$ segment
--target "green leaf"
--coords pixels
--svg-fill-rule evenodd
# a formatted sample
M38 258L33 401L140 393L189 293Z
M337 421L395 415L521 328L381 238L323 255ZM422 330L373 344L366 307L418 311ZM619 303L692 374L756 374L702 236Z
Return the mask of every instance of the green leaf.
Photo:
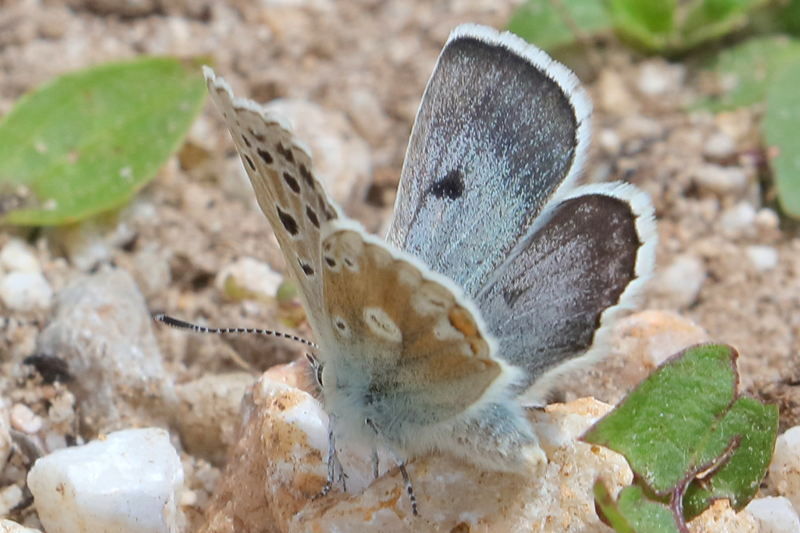
M603 483L599 481L594 486L595 501L604 520L618 533L675 533L679 532L671 511L667 506L647 499L642 488L638 486L629 486L620 491L618 501L614 500Z
M773 452L778 430L779 415L777 406L763 404L752 398L743 397L737 400L720 423L718 432L722 435L739 437L739 442L729 458L719 469L700 480L695 480L690 486L684 499L684 513L688 520L698 515L708 507L713 500L727 498L735 510L741 510L755 496L766 473Z
M583 439L588 442L602 445L624 455L632 469L647 487L658 495L666 495L687 479L711 463L724 452L730 442L718 437L715 427L734 401L738 377L735 368L736 351L726 345L703 345L685 350L658 369L632 392L622 403L587 432Z
M23 98L0 124L0 205L9 206L8 195L18 195L23 206L4 214L3 222L20 225L58 225L74 222L122 205L152 178L167 158L179 145L202 105L206 91L198 66L171 58L145 58L121 63L106 64L60 77Z
M586 35L593 35L609 31L612 26L610 18L602 2L595 0L527 0L516 9L509 22L507 29L544 49L551 50L574 43L580 37L574 34L576 30Z
M762 129L768 152L771 156L770 163L777 189L780 205L787 214L795 218L800 218L800 136L796 133L800 122L800 71L800 56L794 62L784 65L783 71L776 75L768 90L765 116L762 122Z
M672 54L684 52L706 41L720 37L743 26L748 20L748 15L765 3L766 0L692 0L679 2L675 0L608 0L615 26L620 33L645 49L661 53Z
M607 0L615 27L621 34L649 50L663 50L668 47L670 36L673 32L677 6L677 0Z
M681 32L679 46L683 49L688 49L696 46L702 42L718 38L745 25L748 20L748 14L764 3L764 0L703 0L694 2L690 7L680 28Z
M720 84L730 88L719 96L702 100L694 106L716 112L750 105L763 101L774 77L790 64L800 60L800 42L782 35L771 35L752 39L741 44L725 49L715 57L709 68L719 80Z

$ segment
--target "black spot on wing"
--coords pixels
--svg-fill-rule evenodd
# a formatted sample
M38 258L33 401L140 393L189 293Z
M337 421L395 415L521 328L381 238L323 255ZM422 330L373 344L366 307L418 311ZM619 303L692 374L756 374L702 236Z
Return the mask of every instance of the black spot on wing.
M302 260L298 258L298 262L301 268L306 275L307 276L313 276L315 272L313 268Z
M463 173L459 169L455 169L448 172L445 176L431 184L428 192L438 198L446 198L453 200L460 198L463 194L465 185Z
M255 165L253 161L248 155L244 154L243 157L245 160L247 164L251 169L251 170L255 171L256 169Z
M290 214L282 210L280 207L276 206L277 213L282 224L286 230L290 235L295 236L298 234L299 230L297 222Z
M306 214L311 223L317 228L321 227L320 226L319 220L317 215L315 211L309 206L306 206Z
M274 160L271 154L267 151L261 148L258 148L257 151L258 154L267 165L271 165L272 164Z
M294 163L294 157L291 148L284 147L284 144L278 143L276 150L286 161L290 163Z
M284 180L291 190L296 194L300 194L300 187L299 183L291 174L287 172L283 172L282 176Z

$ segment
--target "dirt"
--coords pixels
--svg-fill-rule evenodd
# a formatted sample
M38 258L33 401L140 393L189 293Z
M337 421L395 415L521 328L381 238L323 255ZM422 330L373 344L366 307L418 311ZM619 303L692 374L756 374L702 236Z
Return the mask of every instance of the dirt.
M263 101L279 98L309 101L333 116L345 116L344 127L321 134L355 136L368 145L366 194L346 200L346 210L372 231L380 231L389 219L408 136L424 85L448 32L460 22L476 22L500 28L509 18L513 4L486 0L337 2L329 0L211 2L207 0L157 1L72 0L66 1L6 0L0 9L0 114L6 113L23 93L63 72L142 54L206 56L239 94ZM698 96L715 90L713 81L680 63L640 56L609 37L595 47L591 63L581 60L577 66L595 104L593 149L584 174L587 181L623 179L649 192L656 208L659 227L657 272L674 271L672 279L658 273L642 308L675 310L704 327L714 339L734 345L739 350L742 382L747 391L781 403L783 428L799 423L798 352L800 345L800 243L796 225L779 214L758 129L758 108L714 115L687 109ZM267 222L257 209L220 118L209 104L181 150L120 216L133 228L131 238L111 244L106 261L130 270L142 287L150 309L209 324L280 328L285 315L272 303L239 302L226 299L213 280L220 270L242 256L254 257L282 272L282 261ZM178 382L244 366L257 370L299 355L301 350L290 344L249 339L228 342L218 337L184 335L161 327L156 331L168 366ZM13 314L19 324L5 328L3 396L14 402L31 403L36 394L18 362L34 351L32 339L48 316L45 311ZM66 230L0 229L0 245L16 235L32 243L55 292L95 263L78 269L63 240ZM738 172L745 180L718 186L702 181L709 165ZM208 465L197 466L205 477L194 485L213 488ZM152 257L160 258L167 267L161 278L154 275ZM301 324L297 331L308 336L310 331Z

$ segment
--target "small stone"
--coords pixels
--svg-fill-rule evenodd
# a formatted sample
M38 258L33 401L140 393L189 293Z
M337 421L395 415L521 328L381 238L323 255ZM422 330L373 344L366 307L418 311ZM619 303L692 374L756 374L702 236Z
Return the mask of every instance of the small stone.
M183 472L179 456L171 444L169 434L159 427L118 431L84 445L59 450L37 460L28 476L28 485L33 495L40 520L48 533L68 533L86 531L113 531L119 533L172 533L180 530L180 517L177 503L183 483Z
M769 474L768 479L771 487L776 493L789 499L795 510L800 509L800 426L794 426L777 437L775 449L769 468Z
M759 533L777 533L800 532L800 520L790 501L786 498L782 497L765 497L753 499L744 509L759 522Z
M103 232L98 221L90 220L77 224L54 229L55 239L62 244L71 263L80 271L89 271L100 263L107 261L111 258L112 249L103 237Z
M638 91L642 94L651 97L656 97L668 94L674 94L680 90L685 76L685 70L680 64L671 64L661 60L652 60L643 63L640 67L636 83Z
M361 135L368 139L379 139L383 137L390 128L391 124L385 112L372 92L361 87L357 87L348 92L349 115Z
M144 246L134 254L133 261L133 274L143 294L147 297L155 296L163 292L169 285L171 281L171 272L167 253L155 245L148 244Z
M704 164L697 168L693 173L693 179L698 186L709 191L722 195L727 194L739 194L746 190L748 183L748 176L742 168L736 167L725 167L714 164Z
M619 154L622 145L620 137L615 130L607 128L600 130L598 137L599 144L604 151L610 155L615 155Z
M720 217L719 222L722 232L729 237L741 237L753 233L756 216L756 210L749 202L741 202L724 211Z
M272 269L267 264L250 257L242 257L221 269L216 278L215 287L227 297L235 300L248 299L258 299L262 300L275 298L278 288L283 281L283 277Z
M29 528L17 523L10 520L4 519L0 519L0 533L42 533L40 530L36 529Z
M598 103L598 107L608 112L616 114L625 115L636 111L638 102L631 93L624 78L617 72L612 69L602 69L597 82Z
M725 160L730 158L736 154L736 144L734 140L731 136L724 132L719 131L711 135L706 141L703 148L703 152L706 157L713 160Z
M764 245L753 245L747 247L745 251L753 266L760 272L765 272L773 269L777 266L779 258L777 249L773 247Z
M23 493L21 487L15 484L12 484L0 489L0 516L7 516L11 510L18 506L23 501Z
M702 260L692 255L678 255L670 265L665 268L657 275L652 284L651 290L655 293L664 297L676 308L685 308L696 302L706 278L706 269Z
M29 245L22 240L14 238L9 241L0 251L0 264L8 271L35 273L41 273L41 266L37 257Z
M615 347L613 351L627 354L630 360L639 362L641 366L647 374L675 354L693 345L709 341L710 337L705 330L690 320L672 311L646 310L622 318L614 325L611 344Z
M42 274L37 272L24 272L14 271L0 278L0 298L6 306L12 310L22 312L40 309L48 309L52 304L53 292L48 282Z
M756 519L746 512L737 512L732 509L727 499L722 499L713 502L710 507L688 524L690 533L760 533Z
M769 208L763 208L757 211L755 222L760 229L767 230L773 230L778 229L780 220L776 212Z
M209 375L178 386L176 390L179 401L176 422L183 443L189 453L200 456L218 464L224 461L228 448L235 443L239 422L240 407L246 390L253 384L255 378L248 373L230 373Z
M166 371L152 328L153 322L142 295L128 273L120 269L103 268L95 274L78 278L59 293L54 317L39 336L36 351L43 354L56 354L67 363L69 374L74 377L69 386L80 407L81 424L89 431L103 432L133 425L167 425L167 412L175 401L172 378Z
M23 404L17 403L12 406L10 416L11 427L26 434L34 434L41 430L43 423L42 419L29 408Z

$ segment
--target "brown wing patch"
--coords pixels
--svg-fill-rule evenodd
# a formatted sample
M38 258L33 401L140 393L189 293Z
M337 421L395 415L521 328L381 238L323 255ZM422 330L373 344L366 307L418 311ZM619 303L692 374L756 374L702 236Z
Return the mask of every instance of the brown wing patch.
M472 313L460 303L447 287L424 276L414 264L395 257L383 246L366 241L358 231L343 229L328 235L322 244L325 261L323 280L325 315L343 320L348 326L348 353L340 355L372 363L372 372L376 380L391 383L395 392L421 395L420 400L437 405L443 417L459 413L476 402L503 370L492 356L490 346ZM331 318L330 331L341 337L345 333L337 333L335 319Z

